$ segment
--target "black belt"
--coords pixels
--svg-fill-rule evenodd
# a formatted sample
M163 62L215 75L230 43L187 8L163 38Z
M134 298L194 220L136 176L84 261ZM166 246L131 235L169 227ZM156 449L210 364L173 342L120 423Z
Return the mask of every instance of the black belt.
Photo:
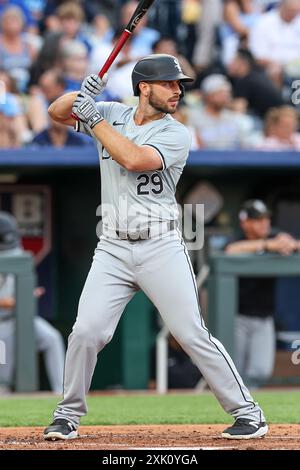
M152 238L151 235L152 229L157 231L157 226L153 226L153 227L150 226L145 229L138 232L127 232L119 230L116 230L116 234L119 239L126 240L133 242L144 240ZM176 221L174 220L170 220L172 221L167 221L161 224L161 228L165 228L162 233L166 233L167 232L175 229L177 225ZM158 230L158 233L160 233L160 230Z

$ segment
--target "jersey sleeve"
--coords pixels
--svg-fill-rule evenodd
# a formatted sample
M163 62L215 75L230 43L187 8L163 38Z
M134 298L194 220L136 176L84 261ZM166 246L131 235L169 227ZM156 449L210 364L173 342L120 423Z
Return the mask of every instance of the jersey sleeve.
M109 102L101 102L97 103L97 108L100 113L104 118L105 120L109 121L110 119L110 115L114 106L115 103ZM87 125L84 123L80 121L76 121L75 126L75 131L78 132L83 133L92 137L93 137Z
M191 144L191 136L187 128L181 124L175 123L166 128L163 128L147 140L143 145L151 146L156 149L162 160L162 171L172 166L184 166L188 156Z

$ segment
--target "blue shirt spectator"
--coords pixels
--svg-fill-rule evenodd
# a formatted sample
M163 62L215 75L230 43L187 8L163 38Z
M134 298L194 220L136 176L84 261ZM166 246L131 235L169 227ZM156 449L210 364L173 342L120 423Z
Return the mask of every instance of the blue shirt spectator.
M51 127L43 131L35 136L32 143L39 146L53 146L57 147L80 146L84 146L88 144L88 142L84 140L78 135L73 131L65 126L61 125L57 123L52 123Z
M14 95L10 93L6 93L5 96L5 100L0 100L0 113L5 115L6 116L11 118L16 116L22 114L20 106L17 99Z

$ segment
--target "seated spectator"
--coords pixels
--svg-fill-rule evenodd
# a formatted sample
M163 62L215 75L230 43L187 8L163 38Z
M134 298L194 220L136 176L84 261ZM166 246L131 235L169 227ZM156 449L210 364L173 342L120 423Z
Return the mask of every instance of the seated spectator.
M250 31L258 21L261 15L262 7L253 0L224 0L224 18L225 22L220 27L220 33L222 45L222 59L226 65L232 60L239 46L247 47L248 43L248 39Z
M203 80L201 86L201 90L203 97L203 106L199 105L189 111L189 124L195 127L197 132L199 142L202 148L229 149L247 147L253 144L252 140L254 137L254 126L253 119L248 116L238 113L228 109L231 103L231 85L224 75L213 74Z
M110 23L116 26L117 16L118 16L119 0L100 0L73 0L72 3L79 5L83 8L85 16L88 22L93 25L94 28L98 29L98 19L101 23L102 18L107 18ZM46 4L44 10L44 23L43 27L49 31L56 32L59 28L59 20L57 17L57 10L59 6L70 2L70 0L46 0Z
M29 69L32 62L37 54L37 50L30 44L23 34L24 26L24 17L21 9L16 6L7 7L1 17L0 50L0 65L15 78L19 92L25 92L29 79Z
M34 61L30 70L30 79L29 88L33 87L37 84L40 77L44 72L50 69L61 69L62 53L62 46L64 39L64 34L60 32L51 33L47 33L42 47L41 48L35 61Z
M6 352L6 364L0 366L0 387L6 391L12 391L14 384L15 354L15 327L14 308L16 304L16 287L15 276L9 273L7 274L0 274L0 339L5 342ZM44 355L46 370L49 380L51 388L55 393L61 394L63 387L63 378L65 351L64 343L61 335L49 322L38 316L34 318L34 328L36 339L36 347L37 351L42 351ZM17 227L17 221L10 213L0 211L0 256L12 256L16 257L23 253L20 242L20 238ZM31 294L39 297L45 293L44 288L39 287Z
M222 16L222 0L201 0L201 12L196 29L197 38L193 54L193 63L197 71L199 72L208 67L214 60L216 53L216 36L217 38L216 32L217 28L221 22Z
M268 110L273 107L283 105L284 101L280 91L266 74L263 69L257 67L251 53L246 49L239 49L232 62L228 65L227 70L232 82L234 101L240 100L244 100L244 109L249 111L255 115L263 118Z
M10 93L5 93L5 102L0 102L0 148L13 148L20 147L21 143L19 130L17 126L17 119L21 112L20 107L15 97Z
M258 63L264 67L278 87L282 86L283 73L293 77L300 76L299 56L300 44L300 0L282 0L279 7L263 14L259 20L251 30L249 40L249 47Z
M68 40L75 40L79 42L82 42L87 49L89 54L91 50L91 44L87 36L83 33L82 29L82 25L85 19L84 12L82 7L76 3L70 2L66 2L59 7L57 11L57 16L59 20L59 30L64 33L64 37Z
M299 122L299 118L297 110L289 106L284 106L272 109L267 113L265 121L265 137L262 142L258 146L258 148L264 150L295 150L300 151L300 133L297 131Z
M34 29L36 32L36 22L30 10L27 6L24 0L1 0L0 5L0 19L7 7L16 6L22 11L24 19L25 24L24 26L26 30L26 31Z
M82 146L87 145L87 142L73 130L64 125L51 120L49 128L46 129L35 136L32 142L32 144L40 146L53 146L57 148L63 148L69 146Z
M275 349L275 329L274 324L275 302L275 278L264 278L241 278L239 282L239 310L236 318L235 343L235 361L238 370L248 386L255 387L262 385L271 377L274 365ZM300 242L294 239L291 235L277 231L271 227L271 213L261 200L248 200L243 205L239 213L239 220L242 233L233 241L229 243L225 249L226 253L239 255L250 253L254 254L277 253L286 256L300 250Z
M63 43L62 48L62 70L64 79L66 83L66 92L75 91L80 89L81 84L83 80L87 74L88 62L88 55L86 47L82 42L75 40L69 40Z
M178 106L176 111L172 116L181 123L189 130L191 137L191 143L190 150L199 150L201 147L201 142L198 141L198 137L197 132L195 127L188 124L188 110L187 106L184 101L185 100L181 100Z
M49 105L64 93L66 88L66 83L62 74L62 73L55 69L51 69L42 74L39 80L38 85L31 94L31 95L28 101L28 113L32 129L35 135L48 127L49 121L48 109Z
M15 110L13 121L14 121L14 128L18 130L18 138L21 144L25 144L31 140L32 136L31 130L29 128L26 109L26 104L24 100L25 95L20 94L17 89L15 81L6 71L0 68L0 82L5 86L5 91L8 95L9 104L8 105L9 107L13 107Z
M202 0L182 0L180 5L181 15L175 24L176 25L175 34L169 35L172 37L178 42L180 42L180 46L182 51L184 55L188 61L192 61L194 49L197 37L196 29L199 19L201 15L201 8ZM179 31L181 25L181 33Z
M135 30L134 34L132 38L132 58L137 59L147 55L151 54L153 43L158 40L160 36L159 32L153 29L146 26L147 22L147 16L146 14L138 24ZM139 2L135 0L128 0L121 9L120 26L124 28L130 20Z

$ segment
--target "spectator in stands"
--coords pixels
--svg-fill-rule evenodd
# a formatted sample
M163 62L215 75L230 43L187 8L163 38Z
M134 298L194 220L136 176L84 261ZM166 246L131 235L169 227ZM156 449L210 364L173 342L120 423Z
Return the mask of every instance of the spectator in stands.
M179 53L176 43L172 38L166 37L162 37L153 44L152 48L152 52L156 54L168 54L176 57L179 61L183 69L185 74L195 79L196 77L195 70L189 62L183 55Z
M222 16L222 0L202 0L201 4L202 8L201 14L199 18L196 30L197 38L193 55L193 62L197 71L201 71L209 66L214 61L216 53L216 46L217 28L221 22Z
M0 148L13 148L20 147L21 143L20 135L19 130L17 126L17 119L21 112L17 101L15 97L10 93L6 93L4 102L0 102Z
M151 54L153 43L158 40L160 36L159 32L153 29L146 26L147 22L147 15L145 15L139 23L132 38L132 58L137 59L147 55ZM120 26L124 28L128 23L134 12L139 2L135 0L128 0L124 5L121 10Z
M294 108L289 106L284 106L272 109L267 113L265 121L265 137L258 147L259 149L266 150L300 150L300 133L297 132L299 121L298 111Z
M59 26L59 30L64 33L64 37L68 40L75 40L84 44L89 54L91 50L91 44L88 38L82 31L82 25L85 19L84 12L83 8L79 4L71 2L66 2L59 7L57 11L57 16L60 22Z
M66 92L71 91L79 90L83 80L87 74L88 62L88 53L86 47L82 42L75 40L68 40L62 44L62 68L63 74L66 84Z
M160 34L168 36L173 38L177 42L182 39L182 35L179 39L179 36L182 31L179 31L181 24L181 16L183 4L184 0L160 0L159 2L155 2L152 8L149 16L151 19L150 23ZM124 0L120 0L124 2L125 4Z
M224 0L224 22L220 27L220 33L222 44L222 59L226 65L232 60L239 46L247 47L249 34L251 30L260 18L262 9L260 5L256 2L252 0Z
M0 68L0 83L4 86L4 90L9 101L8 107L15 110L13 113L13 128L18 131L18 135L17 139L20 143L25 144L31 140L32 134L29 128L26 109L27 104L26 101L26 96L18 92L15 81L8 72ZM5 99L5 96L2 97Z
M51 120L49 127L38 134L33 138L32 144L40 146L53 146L57 148L63 148L69 146L82 146L87 145L87 141L85 141L82 137L66 126ZM91 142L92 145L92 140L90 138Z
M29 69L33 60L37 54L37 50L28 41L23 35L24 23L24 17L21 9L16 6L12 6L5 9L5 10L1 17L0 42L0 66L10 73L15 79L17 83L18 90L24 92L26 89L29 78Z
M80 5L84 10L87 21L97 28L97 22L100 18L100 22L103 17L108 18L109 22L115 26L117 22L119 4L119 0L87 0L73 0L72 3ZM64 4L70 2L70 0L47 0L46 5L44 11L44 20L45 26L48 31L57 31L59 27L59 21L56 14L59 6Z
M249 45L250 49L258 63L263 66L272 78L276 85L281 87L283 73L293 77L300 76L299 56L300 44L300 0L281 0L279 7L263 14L252 29L249 38Z
M189 124L196 127L198 136L198 140L203 148L229 149L245 147L253 144L252 140L254 137L254 123L251 117L235 112L229 109L232 100L231 91L231 85L224 75L217 74L213 74L203 80L201 86L201 90L203 97L203 106L199 106L189 111Z
M1 0L0 3L0 19L7 7L16 6L22 11L24 20L24 27L27 31L29 30L36 29L36 22L25 2L27 1L25 0Z
M184 100L181 100L178 106L176 111L173 115L174 118L180 122L189 130L191 137L191 143L190 150L199 150L201 147L201 142L199 142L198 135L195 126L189 125L188 122L188 108Z
M183 30L180 35L175 36L175 38L180 44L181 49L188 61L192 61L197 35L197 26L199 19L201 15L201 6L202 0L182 0L181 11L181 24L182 22L181 30ZM178 31L178 23L180 22L180 18L176 25ZM178 40L178 36L179 36L181 40Z
M16 304L16 297L15 276L9 273L7 274L0 274L0 339L5 342L6 350L6 364L0 366L0 390L9 392L13 388L14 382L15 354L15 327L14 308ZM63 340L61 335L55 328L42 318L38 316L34 318L34 327L36 339L36 350L44 352L45 365L51 388L56 393L62 394L65 350ZM16 219L9 213L0 211L0 256L9 256L16 257L23 253L20 241L20 236L18 232ZM39 297L44 294L44 289L39 287L31 294Z
M64 40L64 36L63 32L51 32L46 35L43 45L40 50L37 57L32 66L30 72L31 77L29 87L34 86L37 84L40 77L44 72L50 69L61 69L62 55L62 45Z
M36 134L48 127L49 121L48 106L64 93L66 88L66 82L61 72L56 69L52 69L43 73L40 78L38 83L38 87L35 88L28 101L28 114L33 132Z
M236 55L227 68L227 72L231 79L233 87L233 94L235 101L240 100L244 100L244 107L245 111L249 110L253 114L263 118L268 110L273 107L283 105L284 101L280 91L266 74L263 69L257 67L254 59L250 51L246 49L239 49Z
M275 351L275 329L274 324L275 302L275 278L264 278L241 278L239 282L239 308L236 320L236 328L235 361L239 372L248 386L255 387L262 385L269 379L273 371ZM235 240L229 243L225 249L226 253L231 255L276 253L286 256L300 250L300 242L294 239L291 235L277 231L271 227L270 211L261 200L248 200L243 205L239 213L239 219L242 232Z

